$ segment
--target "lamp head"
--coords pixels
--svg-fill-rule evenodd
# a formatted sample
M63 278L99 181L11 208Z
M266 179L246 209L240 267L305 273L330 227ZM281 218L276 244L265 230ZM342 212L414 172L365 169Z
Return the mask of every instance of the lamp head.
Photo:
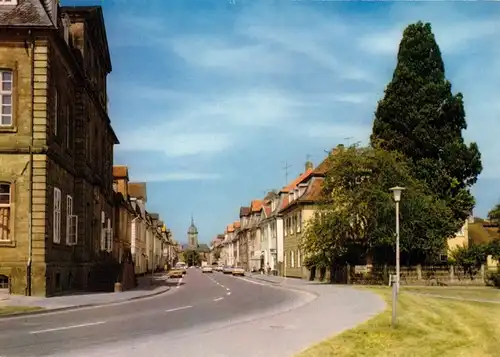
M392 190L394 197L394 201L396 202L400 202L401 198L402 191L406 188L397 186L390 189L391 192Z

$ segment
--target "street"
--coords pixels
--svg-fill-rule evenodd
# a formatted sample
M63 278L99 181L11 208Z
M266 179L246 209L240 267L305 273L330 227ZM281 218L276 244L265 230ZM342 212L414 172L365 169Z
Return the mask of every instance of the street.
M299 304L304 300L303 294L283 289L278 289L261 284L252 282L245 278L237 278L217 273L205 274L196 269L189 269L187 275L182 279L173 281L178 283L167 293L151 298L108 306L90 308L39 315L13 317L0 320L0 357L64 355L83 349L97 348L108 343L122 342L133 345L135 339L160 335L164 337L173 337L196 331L209 330L270 311Z

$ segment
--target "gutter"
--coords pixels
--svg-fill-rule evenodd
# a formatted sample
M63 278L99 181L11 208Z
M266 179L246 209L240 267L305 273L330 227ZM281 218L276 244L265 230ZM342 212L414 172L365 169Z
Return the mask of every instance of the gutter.
M29 183L28 208L28 259L26 269L26 296L32 296L32 266L33 244L33 219L32 215L33 209L33 157L34 135L34 106L35 102L34 95L34 90L35 76L34 78L35 61L34 57L35 53L35 40L32 31L29 29L29 34L31 41L31 88L32 92L31 99L31 134L29 150L29 169L28 173L29 177L28 179Z

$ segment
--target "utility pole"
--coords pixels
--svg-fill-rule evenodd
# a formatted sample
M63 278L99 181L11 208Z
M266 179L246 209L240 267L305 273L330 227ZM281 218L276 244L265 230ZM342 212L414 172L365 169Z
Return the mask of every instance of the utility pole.
M288 169L292 167L293 166L289 165L287 161L285 161L285 167L284 165L283 169L285 172L285 186L288 182Z

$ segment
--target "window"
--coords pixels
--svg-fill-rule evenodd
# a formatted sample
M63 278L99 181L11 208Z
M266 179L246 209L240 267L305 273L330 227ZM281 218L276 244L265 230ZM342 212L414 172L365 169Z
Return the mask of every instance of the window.
M65 139L66 144L66 148L71 150L72 148L72 126L71 128L72 123L71 116L70 107L69 105L65 105L65 110L64 114L66 131L65 135L66 137L66 141Z
M67 194L66 207L66 243L69 245L77 245L78 221L78 216L73 215L73 200L71 196Z
M108 251L106 252L111 252L112 250L113 238L112 240L113 235L110 218L107 219L107 224L103 223L103 227L101 233L101 250ZM100 214L104 217L105 217L105 211Z
M6 70L0 71L1 77L0 99L1 103L1 110L0 127L7 127L13 125L12 106L13 94L12 96L13 84L13 75L12 71ZM2 0L0 0L0 5L1 3Z
M54 122L54 126L53 131L56 136L58 135L59 115L59 96L57 88L55 88L54 91L54 97L53 108Z
M271 205L271 210L274 212L276 208L276 200L272 200Z
M301 211L299 211L297 217L297 223L296 221L297 225L296 230L300 233L302 229L302 216Z
M0 183L0 241L10 241L10 227L11 205L11 185L7 183Z
M301 267L301 253L299 249L297 252L297 267Z
M17 0L0 0L0 5L17 5Z
M58 243L60 243L61 239L61 192L59 188L55 187L54 187L53 210L53 242Z
M290 253L291 267L294 268L295 266L294 251L291 251Z
M462 226L457 233L458 234L456 235L463 236L465 235L464 226Z

